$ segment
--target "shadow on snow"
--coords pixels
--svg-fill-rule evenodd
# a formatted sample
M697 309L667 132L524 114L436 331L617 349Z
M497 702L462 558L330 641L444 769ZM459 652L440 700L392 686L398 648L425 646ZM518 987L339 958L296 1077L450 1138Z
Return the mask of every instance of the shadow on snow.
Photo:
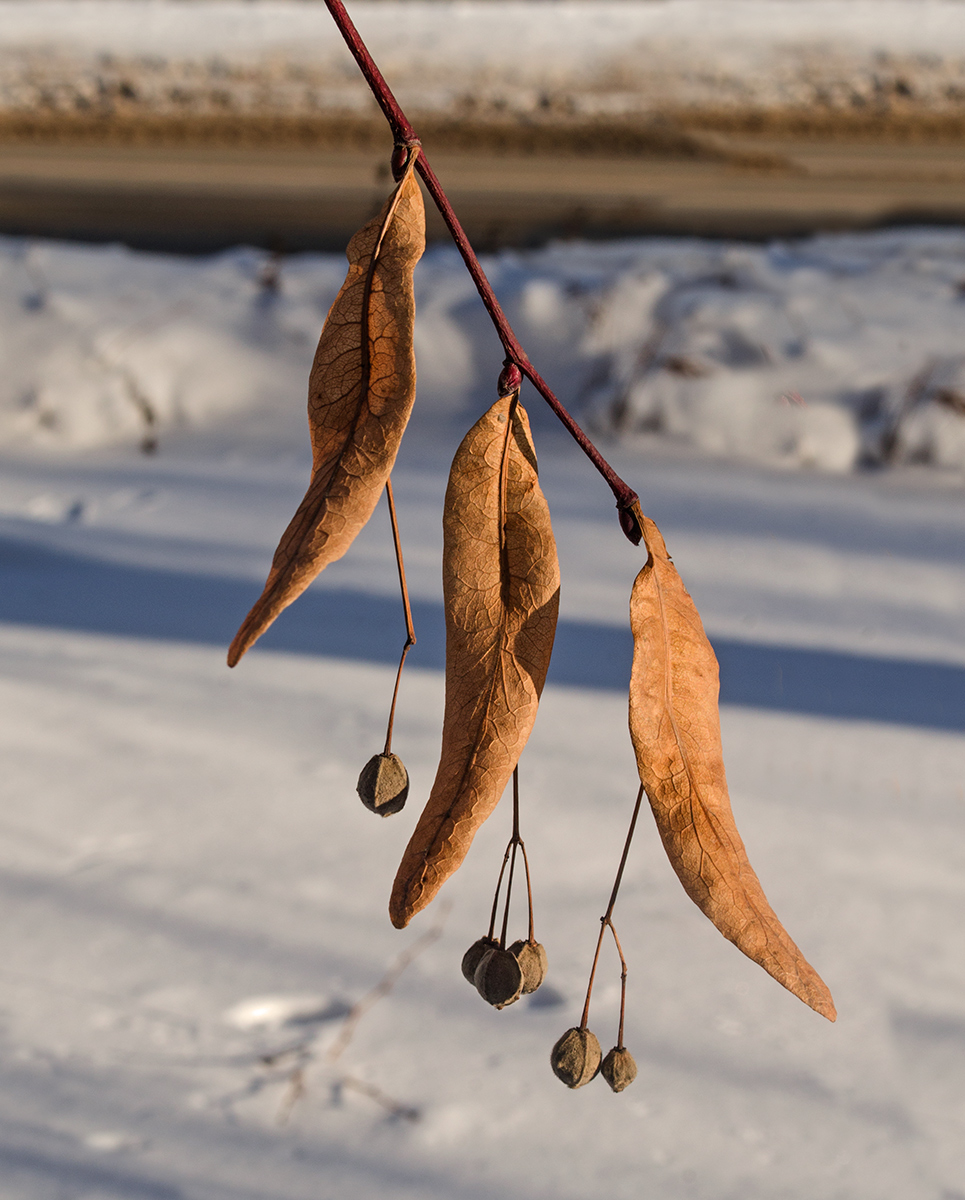
M0 541L0 622L113 635L227 646L259 590L252 582L124 565L87 558L8 538ZM955 665L750 642L714 636L712 640L721 665L721 703L836 718L859 719L957 731L965 730L965 668ZM263 649L395 665L404 637L399 600L356 591L314 587L284 613L258 644ZM624 691L628 682L632 648L629 630L592 622L560 620L548 683ZM411 666L438 670L444 667L444 622L441 604L416 600L412 609L419 642L409 656Z

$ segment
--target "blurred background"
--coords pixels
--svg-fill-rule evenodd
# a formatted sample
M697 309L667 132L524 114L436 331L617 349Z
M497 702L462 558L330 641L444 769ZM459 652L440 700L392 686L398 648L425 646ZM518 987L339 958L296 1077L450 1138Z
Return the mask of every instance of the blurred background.
M503 352L437 216L428 211L429 246L416 271L418 400L393 476L418 636L404 674L394 744L413 780L406 812L378 822L356 800L357 772L381 744L403 631L392 542L383 510L232 673L223 659L309 477L305 385L320 327L345 275L344 243L389 193L391 136L320 0L0 0L0 968L0 1200L768 1200L965 1200L965 3L960 0L350 0L350 12L415 126L529 355L658 521L720 659L722 727L734 813L769 900L835 995L840 1019L825 1023L721 939L679 889L649 818L641 819L615 917L631 969L626 1039L641 1074L619 1097L600 1080L571 1095L548 1069L551 1044L580 1018L589 963L636 791L626 724L629 589L644 557L620 536L609 492L537 397L525 391L562 565L561 624L539 719L521 764L523 820L550 977L537 994L496 1013L460 977L461 955L485 930L510 818L501 805L435 906L400 935L384 911L394 870L434 776L444 695L440 524L449 461L465 430L491 402ZM605 958L589 1022L607 1050L617 1028L619 969Z
M654 0L650 2L362 2L353 15L454 194L468 229L484 248L537 243L553 236L685 233L751 237L918 221L960 221L965 207L962 155L965 38L958 4L910 0ZM322 5L314 2L16 0L3 4L0 43L0 136L4 150L0 213L3 231L105 238L176 249L210 249L243 241L292 249L337 249L383 191L387 133L375 105Z

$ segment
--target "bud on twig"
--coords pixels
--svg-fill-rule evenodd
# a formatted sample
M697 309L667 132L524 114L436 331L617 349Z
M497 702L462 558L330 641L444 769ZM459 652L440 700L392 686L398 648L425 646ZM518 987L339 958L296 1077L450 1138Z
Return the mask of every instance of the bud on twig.
M519 391L523 377L519 367L513 362L507 359L498 378L497 386L498 396L501 398L512 395Z

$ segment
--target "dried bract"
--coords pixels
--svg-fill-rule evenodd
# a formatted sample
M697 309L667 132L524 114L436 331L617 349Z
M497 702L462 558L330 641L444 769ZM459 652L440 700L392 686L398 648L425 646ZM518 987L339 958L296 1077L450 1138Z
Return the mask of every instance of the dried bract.
M774 913L749 862L731 810L724 769L718 711L718 665L696 609L668 555L663 538L653 522L644 517L644 534L650 555L634 584L630 609L634 648L630 695L630 728L639 770L668 858L689 896L728 939L818 1013L833 1021L836 1015L830 992L793 942Z
M477 990L484 1000L499 1009L515 1002L520 996L523 986L523 974L516 957L509 951L496 948L486 951L482 957L475 972L474 981Z
M637 1076L637 1066L631 1054L626 1048L614 1047L608 1053L603 1060L600 1072L613 1091L619 1093L631 1084Z
M547 957L544 947L539 942L518 940L509 947L509 952L514 955L519 963L522 972L523 982L522 990L523 994L529 994L536 991L544 980L547 969Z
M366 808L384 817L400 812L405 804L409 789L409 779L404 765L395 753L380 753L370 759L360 774L356 790Z
M431 901L443 883L461 864L476 832L498 803L533 727L551 653L559 603L559 571L548 507L538 484L536 463L527 416L515 397L501 397L468 433L453 460L445 503L443 576L446 619L446 695L441 759L431 794L398 870L389 907L392 923L400 928Z
M551 1053L551 1066L557 1077L571 1089L583 1086L594 1078L600 1069L602 1055L598 1040L593 1033L584 1028L574 1027L567 1031L555 1044Z
M308 414L313 448L313 467L309 488L277 547L264 591L243 622L229 650L228 663L233 666L287 605L291 604L326 566L342 556L370 517L389 477L411 409L415 391L413 270L425 247L424 212L421 191L410 168L378 216L352 237L348 247L349 271L323 327L309 382Z

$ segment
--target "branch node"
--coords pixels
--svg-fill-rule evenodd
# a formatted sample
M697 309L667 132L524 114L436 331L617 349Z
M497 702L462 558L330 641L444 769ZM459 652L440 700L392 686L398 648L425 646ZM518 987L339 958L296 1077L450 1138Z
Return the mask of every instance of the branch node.
M633 545L639 545L643 537L643 518L638 496L634 493L632 498L617 504L620 525L623 532Z
M507 358L497 381L497 393L500 398L511 396L520 390L523 378L522 373L514 361Z
M396 139L390 162L393 178L397 183L401 181L409 165L414 149L421 149L421 141L418 137Z

